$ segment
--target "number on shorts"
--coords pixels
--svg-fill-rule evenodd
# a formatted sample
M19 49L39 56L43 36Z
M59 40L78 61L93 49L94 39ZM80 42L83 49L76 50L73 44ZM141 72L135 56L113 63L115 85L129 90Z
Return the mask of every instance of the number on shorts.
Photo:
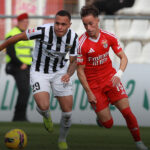
M32 87L32 91L34 92L38 90L40 90L40 86L38 82L36 82Z

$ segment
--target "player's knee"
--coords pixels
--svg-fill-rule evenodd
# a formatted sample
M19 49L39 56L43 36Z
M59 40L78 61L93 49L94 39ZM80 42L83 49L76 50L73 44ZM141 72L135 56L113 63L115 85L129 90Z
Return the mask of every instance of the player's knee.
M45 113L45 111L49 110L49 106L45 106L41 105L42 106L37 105L36 108L37 111L41 114Z
M45 111L49 109L49 105L45 105L43 104L42 106L41 104L39 108L43 111Z
M111 117L111 119L105 122L101 122L104 127L107 128L111 128L113 125L113 119Z
M38 103L37 106L41 111L45 111L49 109L49 102L40 102L42 103Z
M62 123L64 127L70 127L71 125L71 120L72 122L71 115L72 117L72 112L62 112L61 123Z

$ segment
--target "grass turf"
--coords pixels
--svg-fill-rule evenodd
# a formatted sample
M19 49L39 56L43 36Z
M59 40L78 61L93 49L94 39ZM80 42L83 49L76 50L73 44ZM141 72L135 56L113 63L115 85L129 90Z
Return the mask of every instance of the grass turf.
M127 128L125 127L114 127L111 129L100 128L100 127L92 125L72 125L70 132L68 136L68 140L69 150L136 150L136 148L132 138ZM25 150L57 150L57 142L59 131L59 125L55 125L55 129L53 133L51 134L47 132L44 128L43 124L39 123L16 122L15 122L0 122L0 150L9 150L5 147L4 142L4 137L5 133L11 129L15 128L19 128L24 130L26 132L28 139L27 148L26 146ZM150 127L145 127L140 128L142 138L145 144L150 147Z

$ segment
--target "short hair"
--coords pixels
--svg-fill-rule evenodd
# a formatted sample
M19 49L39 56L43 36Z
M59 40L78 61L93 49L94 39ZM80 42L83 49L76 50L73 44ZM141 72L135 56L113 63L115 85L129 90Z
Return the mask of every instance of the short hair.
M99 10L93 5L86 5L82 7L80 13L81 18L84 17L88 16L89 15L93 15L94 17L98 17L99 15Z
M61 10L57 12L55 18L57 15L62 16L67 16L69 20L71 20L71 16L69 12L65 10Z

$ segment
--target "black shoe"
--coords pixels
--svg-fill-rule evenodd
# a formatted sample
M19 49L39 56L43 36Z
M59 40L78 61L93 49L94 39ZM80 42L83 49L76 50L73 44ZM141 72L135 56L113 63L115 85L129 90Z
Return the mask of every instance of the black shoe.
M103 126L100 122L97 116L96 121L96 122L99 127L103 127Z

